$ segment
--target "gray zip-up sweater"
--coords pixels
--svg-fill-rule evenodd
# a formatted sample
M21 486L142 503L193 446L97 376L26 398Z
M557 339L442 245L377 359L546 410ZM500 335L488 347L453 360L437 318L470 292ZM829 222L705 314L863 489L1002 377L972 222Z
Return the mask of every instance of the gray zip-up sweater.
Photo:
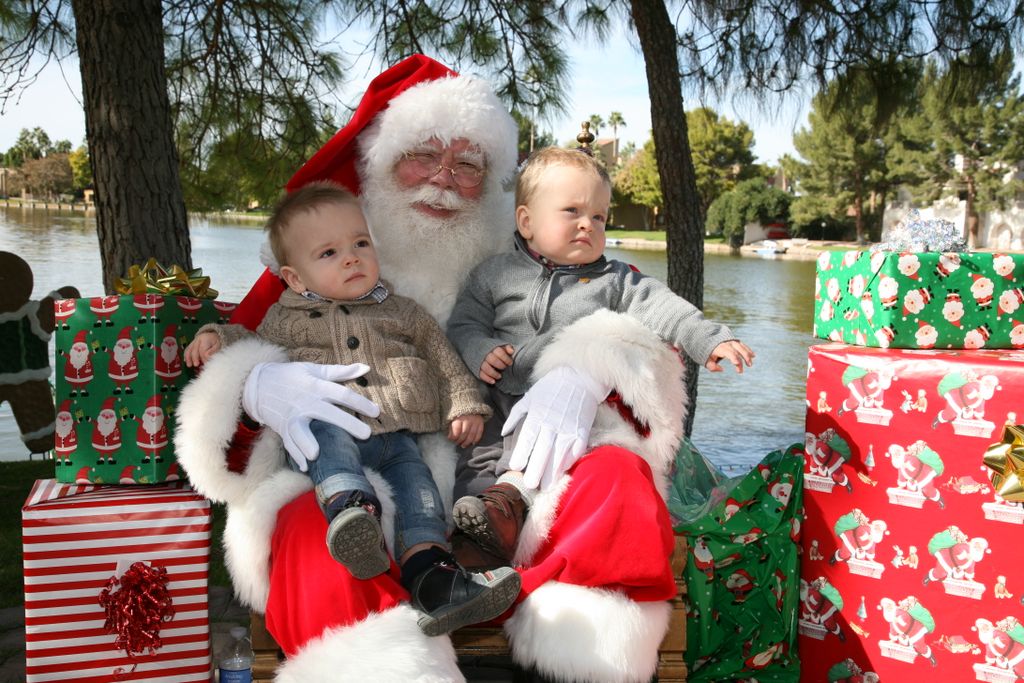
M541 353L562 328L598 310L607 309L631 315L667 341L681 348L697 363L704 364L717 344L737 338L728 327L705 319L700 310L674 293L662 282L634 271L625 263L604 258L583 266L547 266L532 255L520 235L516 234L514 252L493 256L476 267L459 295L447 324L447 334L473 373L477 374L484 358L495 347L510 343L515 349L514 364L503 372L498 388L511 395L523 395L530 386L530 375Z

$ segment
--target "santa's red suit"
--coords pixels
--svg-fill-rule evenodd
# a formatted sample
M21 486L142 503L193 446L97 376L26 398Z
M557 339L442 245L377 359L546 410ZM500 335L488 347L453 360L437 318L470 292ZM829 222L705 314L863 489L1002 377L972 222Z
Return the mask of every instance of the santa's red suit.
M76 299L56 299L54 303L54 312L56 325L64 329L68 329L68 321L74 314L76 310Z
M667 474L681 435L685 404L681 364L675 352L630 317L602 311L572 325L548 348L537 367L537 377L561 365L571 365L617 391L637 419L651 428L645 438L610 404L600 405L590 441L592 450L550 489L537 495L514 558L521 567L522 593L503 623L516 662L559 680L597 682L648 681L656 669L658 647L666 631L675 588L669 562L674 540L664 498L668 489ZM244 603L266 614L267 627L288 656L276 679L283 682L353 680L462 681L449 638L424 636L393 572L359 582L328 555L324 541L326 525L306 477L285 467L280 438L269 430L251 432L239 425L241 390L252 368L260 362L286 362L284 349L250 338L220 351L184 390L177 411L176 452L192 483L205 495L229 505L225 544L234 587ZM404 294L418 298L443 324L465 275L481 258L510 247L511 210L500 183L514 169L516 128L489 88L474 79L444 77L451 72L431 60L417 55L375 78L351 122L296 174L289 187L329 177L358 191L355 136L377 118L358 144L369 169L390 171L401 152L433 137L446 141L460 136L478 142L489 162L481 206L489 212L465 249L441 239L435 255L413 239L404 225L390 236L378 228L374 235L385 276ZM453 446L440 434L419 436L422 453L450 502L455 460ZM282 290L278 278L266 274L240 305L233 320L254 327ZM410 247L420 268L395 268ZM386 531L394 508L387 497L382 501Z

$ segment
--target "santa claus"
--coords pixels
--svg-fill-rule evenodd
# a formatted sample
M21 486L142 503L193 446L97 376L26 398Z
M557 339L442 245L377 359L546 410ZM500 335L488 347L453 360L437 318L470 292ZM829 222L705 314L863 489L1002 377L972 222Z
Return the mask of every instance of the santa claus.
M75 428L75 422L72 412L72 403L70 399L65 399L58 408L55 421L55 437L54 441L55 461L56 465L70 465L72 455L77 448L77 434Z
M159 322L159 311L163 306L165 302L163 295L148 294L138 294L133 297L133 304L139 314L139 323L154 322Z
M154 360L154 372L162 381L161 392L172 390L177 390L177 381L182 372L182 365L179 346L176 336L177 328L175 324L170 324L165 329Z
M110 358L108 364L108 375L114 384L114 395L122 393L129 394L134 393L131 384L138 376L139 371L138 366L137 351L131 336L133 329L129 326L125 326L120 332L110 352Z
M157 462L162 462L161 451L168 446L168 431L165 420L165 414L161 406L161 396L158 394L153 396L148 400L141 418L136 418L137 423L136 442L144 454L142 463L149 463L152 457Z
M72 298L63 298L54 301L54 313L56 328L66 330L70 328L68 321L75 313L77 304L77 300Z
M74 397L78 395L88 396L87 388L93 377L92 351L86 341L86 331L80 330L76 335L70 347L64 354L66 358L64 368L64 377L70 386L69 396Z
M104 402L94 421L94 427L92 435L92 445L97 454L97 464L110 463L116 463L116 453L121 447L120 419L115 409L115 401L114 397L108 397Z
M111 296L91 297L89 304L90 310L95 316L94 327L106 326L113 326L114 323L112 317L118 309L121 300L119 296L113 295Z
M530 407L519 440L531 447L531 464L553 473L555 481L536 500L515 554L523 589L504 625L516 663L562 681L648 681L655 671L675 589L669 559L674 541L664 497L685 410L681 362L658 338L629 318L604 311L571 325L547 350L537 368L538 381L524 399ZM282 439L301 456L310 415L329 415L347 400L346 390L313 376L314 369L286 362L285 351L254 338L220 351L182 393L174 447L193 484L206 495L230 506L225 539L227 562L241 600L265 614L268 629L287 654L277 681L391 680L396 681L462 681L448 637L425 637L393 573L359 582L330 557L323 542L326 525L307 478L283 466ZM349 123L290 180L289 189L327 178L362 193L383 271L399 293L415 298L443 324L466 275L481 259L511 246L514 214L503 185L515 170L517 128L489 87L477 79L459 76L430 59L414 55L374 79ZM254 328L284 287L276 277L266 273L238 308L232 320ZM443 434L420 437L420 445L440 488L450 497L456 456ZM529 439L531 430L589 442L590 451L563 473L550 443ZM456 152L478 153L487 171L483 183L469 189L457 184L451 168ZM625 412L571 385L594 381L618 392ZM408 152L436 155L439 167L427 178L408 167ZM567 376L563 390L584 397L570 403L544 399L552 376ZM278 397L283 385L302 400L287 404ZM568 426L569 434L544 421L545 415ZM646 437L633 427L635 422L650 426ZM394 508L384 499L384 515Z

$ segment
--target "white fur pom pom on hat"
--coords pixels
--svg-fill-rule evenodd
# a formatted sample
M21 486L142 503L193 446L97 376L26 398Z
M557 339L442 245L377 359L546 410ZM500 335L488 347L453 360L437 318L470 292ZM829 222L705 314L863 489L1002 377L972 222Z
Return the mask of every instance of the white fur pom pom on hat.
M265 241L261 244L259 258L261 263L265 266L274 274L280 276L280 265L274 255L269 241Z

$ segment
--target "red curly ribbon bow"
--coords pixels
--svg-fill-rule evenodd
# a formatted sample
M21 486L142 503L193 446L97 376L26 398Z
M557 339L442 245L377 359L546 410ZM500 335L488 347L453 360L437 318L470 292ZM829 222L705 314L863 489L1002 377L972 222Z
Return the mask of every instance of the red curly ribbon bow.
M161 623L173 619L174 613L171 596L167 587L168 579L166 567L152 567L141 561L136 561L120 577L112 576L99 596L99 603L105 610L104 632L116 634L115 646L124 650L131 660L146 650L151 654L162 646L160 635Z

